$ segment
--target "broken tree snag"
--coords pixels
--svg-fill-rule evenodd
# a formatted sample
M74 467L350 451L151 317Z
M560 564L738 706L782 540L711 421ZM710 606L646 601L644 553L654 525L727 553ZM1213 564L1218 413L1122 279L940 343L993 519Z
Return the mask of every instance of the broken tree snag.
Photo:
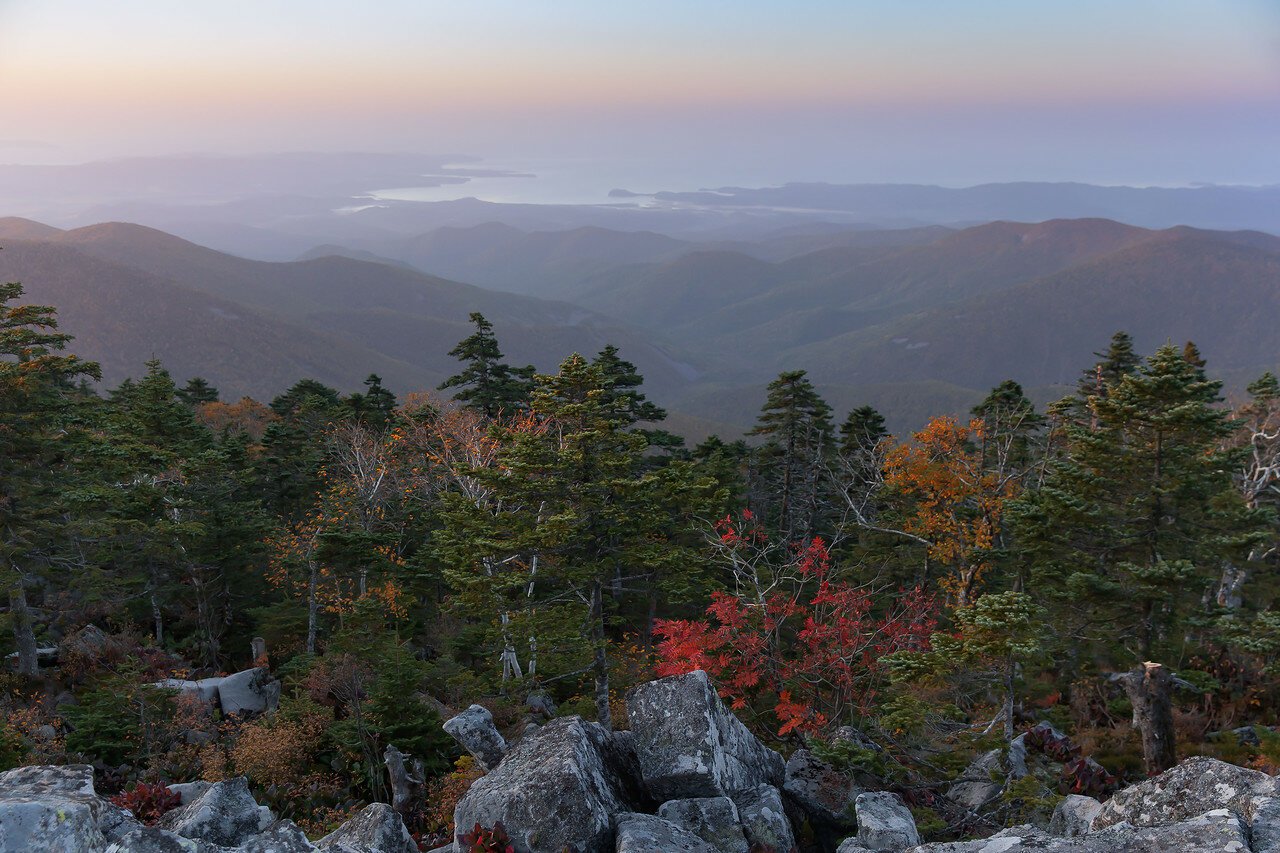
M1132 724L1140 735L1143 749L1144 769L1148 776L1154 776L1176 765L1176 754L1171 699L1173 676L1167 668L1158 663L1144 662L1139 669L1116 676L1128 695L1133 709Z
M392 793L392 808L402 815L406 815L422 794L424 783L420 764L414 760L414 769L416 776L410 774L405 765L406 755L402 753L393 745L388 745L384 753L384 760L388 771Z

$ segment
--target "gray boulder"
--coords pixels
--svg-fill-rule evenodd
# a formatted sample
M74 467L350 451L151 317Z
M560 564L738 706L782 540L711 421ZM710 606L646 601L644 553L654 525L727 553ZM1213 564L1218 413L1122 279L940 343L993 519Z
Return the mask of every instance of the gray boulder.
M1250 822L1251 841L1254 853L1280 853L1280 798L1263 797L1254 800Z
M658 816L694 834L722 853L747 853L749 846L743 830L735 803L727 797L693 798L667 801L658 809Z
M116 840L137 828L139 824L131 814L97 795L94 789L92 768L85 765L33 766L17 768L0 773L0 853L25 853L32 850L93 851L104 849L109 842Z
M835 840L852 832L855 827L854 807L857 797L865 790L848 776L822 760L805 748L794 752L785 765L785 780L783 791L795 806L806 816L825 848L833 848Z
M1140 827L1161 825L1188 819L1215 809L1227 808L1247 821L1252 821L1255 805L1266 798L1280 796L1280 780L1258 771L1246 769L1211 758L1193 756L1160 775L1115 793L1099 812L1093 823L1094 831L1123 822Z
M273 712L278 708L281 687L280 682L271 678L266 667L257 667L217 679L217 693L222 712L227 715L231 714Z
M1051 834L1066 837L1074 837L1087 834L1092 831L1094 821L1102 808L1102 803L1091 797L1073 794L1067 796L1056 806L1048 828Z
M958 781L949 788L946 795L949 799L972 811L977 811L1000 795L1004 785L1004 780L1008 773L1005 764L1002 749L993 749L973 761L965 770Z
M601 727L575 716L552 720L514 745L496 769L476 781L455 808L455 825L460 833L477 825L491 827L501 820L517 853L559 852L568 845L580 853L601 853L611 849L613 838L612 815L632 809L617 767L617 753L626 748L627 741L610 737Z
M491 712L479 704L473 704L463 712L447 720L443 725L444 730L474 757L483 769L490 771L497 767L507 750L507 743L495 726Z
M321 850L333 853L418 853L417 847L399 815L388 804L375 803L368 806L328 835L320 839L315 846Z
M857 837L860 844L871 851L901 851L919 844L920 840L913 816L897 795L889 792L866 792L857 796L855 806L858 829Z
M836 853L875 853L860 845L856 837L845 839L836 849Z
M1068 853L1241 853L1249 853L1247 828L1235 814L1225 809L1218 809L1187 820L1161 826L1137 827L1122 822L1104 830L1073 838L1053 837L1029 825L1005 830L989 838L973 841L927 844L912 849L911 853Z
M786 814L780 791L772 785L763 784L752 789L735 793L731 796L737 808L743 832L750 846L768 848L786 853L796 846L793 830Z
M762 783L778 784L784 776L784 762L779 754L763 745L724 705L705 672L699 670L683 675L668 677L636 686L627 695L628 716L644 782L651 795L659 801L692 797L714 797L752 788Z
M180 804L184 805L193 801L208 790L215 783L198 780L190 782L169 784L166 788L171 792L178 795L180 799Z
M185 838L170 831L154 827L139 827L106 848L106 853L213 853L219 848L204 843Z
M699 853L716 853L716 849L697 836L668 821L656 816L636 813L624 813L617 816L616 853ZM550 852L555 848L542 848Z
M301 829L289 820L280 820L272 823L261 833L251 838L238 848L238 853L313 853L319 849L309 841Z
M238 777L216 783L187 803L161 817L158 826L189 839L200 840L223 846L235 847L257 834L264 827L262 810L249 792L245 777Z
M153 683L155 687L177 690L181 695L189 695L210 706L214 705L218 700L218 687L222 678L209 678L197 681L178 679L166 679Z

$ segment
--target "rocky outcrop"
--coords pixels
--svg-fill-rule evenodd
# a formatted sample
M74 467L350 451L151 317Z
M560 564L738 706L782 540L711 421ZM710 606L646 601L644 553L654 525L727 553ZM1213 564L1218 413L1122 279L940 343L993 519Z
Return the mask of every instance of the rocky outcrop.
M582 853L603 853L613 846L613 815L633 810L609 751L623 747L596 724L585 722L577 716L553 720L516 743L495 770L476 781L455 809L455 824L461 832L478 824L490 828L501 820L517 853L560 851L567 846Z
M693 798L667 801L658 809L658 816L680 827L697 836L721 853L748 853L748 845L737 808L733 801L727 797Z
M784 792L790 802L803 818L809 822L824 849L833 849L837 840L855 831L854 805L858 796L865 790L850 777L820 759L807 749L797 749L786 762Z
M920 840L913 816L897 795L889 792L865 792L856 797L855 809L858 829L857 836L859 844L869 850L879 853L894 853L919 844Z
M472 755L483 769L490 771L497 767L507 751L507 743L494 724L491 712L482 706L473 703L469 708L446 721L442 727L466 750Z
M36 850L99 851L139 826L131 814L96 795L91 767L84 765L22 767L0 773L0 853L25 853Z
M724 705L705 672L699 670L687 674L660 679L634 687L627 695L628 716L644 783L654 800L721 796L753 788L762 783L778 785L783 779L784 763L780 754L764 746Z
M1243 768L1210 758L1194 757L1151 779L1117 792L1101 809L1092 824L1097 831L1122 822L1141 827L1167 824L1197 816L1213 809L1227 808L1247 820L1252 820L1256 805L1262 800L1280 796L1280 780L1261 772Z
M1162 853L1250 853L1247 828L1229 809L1211 811L1191 819L1157 827L1134 827L1124 822L1104 830L1075 838L1054 837L1032 826L1014 827L982 840L923 845L912 849L911 853L1070 853Z
M751 848L790 851L795 845L794 833L785 811L780 791L772 785L763 784L749 790L735 793L732 798L738 810L742 830Z
M383 803L375 803L368 806L333 832L318 841L316 847L329 853L417 853L418 849L402 820L391 807Z
M208 705L219 707L224 715L272 712L278 707L280 694L280 682L272 678L265 667L256 667L230 675L197 680L167 679L153 683L155 687L177 690L182 695L191 696Z
M1092 831L1094 822L1102 808L1102 803L1091 797L1073 794L1067 796L1056 806L1048 828L1051 834L1067 837L1073 837L1083 835Z
M247 782L242 776L214 784L187 804L165 814L159 822L160 828L169 830L185 838L205 841L222 846L235 847L257 834L275 819L268 813L264 815L248 790Z
M617 853L673 853L678 850L684 853L716 853L716 849L695 835L671 822L655 816L636 813L624 813L617 817L616 848Z

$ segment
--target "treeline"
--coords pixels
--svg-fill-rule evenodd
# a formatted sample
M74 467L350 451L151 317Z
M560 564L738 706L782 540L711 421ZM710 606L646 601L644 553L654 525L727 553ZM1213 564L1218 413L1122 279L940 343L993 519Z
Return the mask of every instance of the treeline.
M1280 617L1273 611L1276 479L1280 464L1280 382L1267 373L1231 408L1192 344L1140 357L1122 332L1083 374L1076 392L1039 413L1015 381L1000 383L966 418L938 417L913 436L893 437L870 406L838 419L800 370L771 382L757 423L744 440L709 439L691 448L660 427L667 413L643 394L643 379L615 348L567 358L553 374L506 363L489 322L474 314L475 332L453 350L461 369L435 393L398 398L374 375L353 395L305 379L270 402L228 402L198 377L179 387L160 364L102 395L91 386L97 367L68 354L51 308L21 305L21 287L0 288L0 559L15 672L0 685L0 763L85 759L116 781L248 776L282 812L319 831L359 802L389 797L379 757L389 744L423 761L432 785L416 824L423 837L451 838L450 805L476 773L440 733L440 711L483 701L512 732L530 715L580 713L611 726L626 688L655 674L703 667L756 730L784 743L858 725L888 751L842 759L922 784L940 784L957 770L938 750L964 755L1044 719L1076 736L1115 774L1167 767L1175 748L1209 750L1211 731L1272 720ZM279 713L253 720L203 719L148 682L249 667L256 636L286 686ZM39 655L89 624L110 638L96 654L42 674ZM1142 717L1153 701L1173 710Z

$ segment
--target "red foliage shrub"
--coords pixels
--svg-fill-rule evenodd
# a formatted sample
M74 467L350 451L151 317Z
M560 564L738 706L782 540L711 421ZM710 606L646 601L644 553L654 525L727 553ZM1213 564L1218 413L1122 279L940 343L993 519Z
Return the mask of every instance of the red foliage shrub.
M465 853L515 853L515 848L511 843L508 835L500 821L489 830L477 823L472 831L458 835L458 842L461 850Z
M655 625L660 661L655 670L660 677L702 669L712 677L735 710L770 707L780 727L778 734L818 732L852 714L867 713L885 676L880 659L897 651L926 649L936 624L934 599L919 589L904 592L891 601L877 600L869 589L835 577L826 543L820 538L783 547L771 544L746 512L739 521L727 518L717 524L718 541L713 543L737 577L739 590L734 594L715 592L702 620L661 620Z
M124 791L110 798L111 803L129 810L141 821L148 826L155 825L164 814L178 807L181 803L181 796L170 791L164 784L139 782L133 789Z

